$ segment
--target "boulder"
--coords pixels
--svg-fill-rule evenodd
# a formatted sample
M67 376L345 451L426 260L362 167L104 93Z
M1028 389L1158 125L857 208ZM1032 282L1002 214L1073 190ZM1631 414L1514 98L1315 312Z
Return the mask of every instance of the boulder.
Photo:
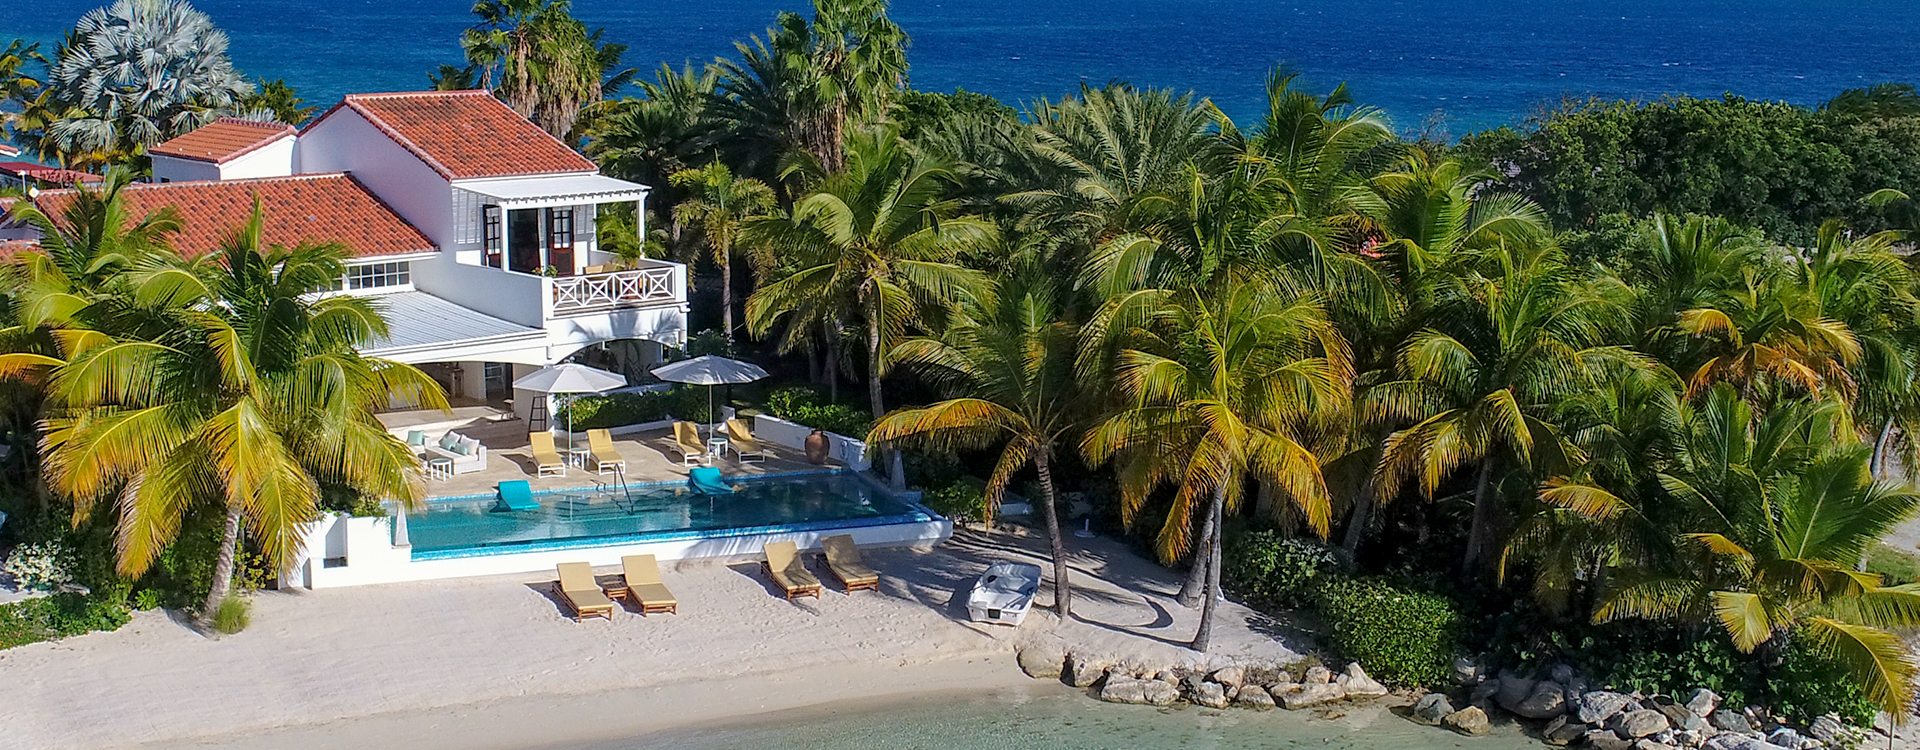
M1782 727L1776 730L1767 736L1768 743L1791 750L1802 750L1807 740L1794 729Z
M1574 679L1575 675L1574 671L1571 666L1564 664L1557 664L1549 671L1549 679L1562 685L1566 685Z
M1143 701L1149 705L1162 706L1170 705L1180 700L1180 691L1174 684L1165 680L1154 680L1150 681L1143 681Z
M1591 691L1579 696L1576 717L1583 723L1601 725L1616 715L1623 712L1629 704L1633 702L1632 698L1620 693L1605 691Z
M1108 676L1099 693L1099 699L1106 702L1140 704L1146 703L1146 689L1149 682L1116 673Z
M1332 674L1326 667L1319 665L1315 665L1308 669L1302 682L1307 685L1324 685L1330 683Z
M1699 688L1694 691L1686 703L1686 707L1696 715L1704 719L1713 714L1719 705L1721 698L1717 693L1705 688Z
M1277 698L1282 695L1300 690L1303 686L1299 683L1288 681L1276 682L1267 686L1267 691Z
M1669 703L1656 704L1656 708L1666 717L1673 728L1698 731L1706 728L1707 724L1703 718L1699 716L1687 706Z
M1625 712L1615 716L1606 725L1623 738L1636 739L1647 737L1670 728L1668 718L1659 711L1644 709L1635 711Z
M1703 746L1708 750L1784 750L1778 746L1767 742L1761 738L1738 734L1726 733L1709 738Z
M1778 726L1764 708L1757 706L1747 706L1743 712L1743 716L1755 731L1765 733L1770 731Z
M1490 731L1490 722L1486 713L1477 707L1470 706L1466 708L1447 715L1442 720L1442 725L1457 732L1467 735L1484 735Z
M1189 700L1196 705L1218 709L1227 707L1230 703L1226 686L1216 682L1204 681L1198 683L1189 694Z
M1601 729L1594 729L1587 732L1584 738L1587 746L1600 750L1632 750L1633 741L1622 739L1611 730Z
M1280 670L1273 681L1275 683L1294 683L1295 681L1294 677L1290 671L1284 670Z
M1453 678L1458 685L1475 685L1482 681L1482 668L1476 662L1466 657L1457 657L1453 664Z
M1808 734L1813 738L1829 744L1834 744L1839 741L1846 728L1835 714L1825 714L1815 719L1808 728Z
M1471 692L1468 703L1480 703L1484 701L1490 701L1500 690L1500 681L1496 679L1488 679L1477 684Z
M1644 738L1634 742L1632 746L1632 750L1671 750L1671 746L1657 741L1650 738Z
M1755 731L1753 726L1747 720L1743 714L1729 709L1720 709L1711 713L1708 719L1710 725L1714 728L1722 731L1749 734Z
M1522 700L1507 708L1515 714L1528 719L1543 720L1566 714L1566 704L1565 695L1560 683L1550 680L1537 683L1529 695Z
M1025 645L1018 650L1017 659L1020 668L1033 679L1058 679L1063 675L1066 653L1061 643L1051 640L1043 640Z
M1386 696L1389 692L1386 687L1369 676L1357 661L1349 664L1343 673L1336 679L1336 683L1341 687L1349 698L1364 698Z
M1537 682L1529 678L1512 674L1507 674L1499 678L1495 702L1501 707L1509 711L1514 711L1515 707L1528 698L1534 692Z
M1704 742L1706 738L1705 734L1699 731L1685 730L1674 733L1674 744L1682 747L1693 748L1700 747Z
M1283 707L1289 710L1298 710L1336 701L1345 697L1345 692L1340 686L1331 684L1306 684L1300 690L1279 696L1275 696Z
M1235 705L1256 710L1272 710L1275 706L1274 698L1265 690L1255 685L1248 685L1242 687L1235 696Z
M1210 680L1228 687L1239 687L1245 683L1245 674L1243 668L1236 666L1228 666L1216 670L1209 676Z
M1412 709L1411 718L1415 723L1431 726L1439 725L1442 719L1455 711L1446 695L1442 693L1434 692L1421 696L1415 703Z
M1542 730L1542 737L1548 744L1560 746L1567 745L1585 736L1589 729L1588 725L1573 720L1568 716L1564 714L1551 720Z
M1073 656L1068 660L1064 677L1067 682L1073 686L1083 688L1092 686L1104 676L1106 671L1106 666L1089 659Z

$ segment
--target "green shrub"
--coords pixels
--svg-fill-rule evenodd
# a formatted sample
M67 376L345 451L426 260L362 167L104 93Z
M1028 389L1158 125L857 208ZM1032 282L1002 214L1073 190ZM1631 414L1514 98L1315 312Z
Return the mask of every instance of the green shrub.
M1658 641L1643 643L1614 643L1619 650L1601 678L1604 685L1626 692L1638 691L1645 694L1686 695L1691 689L1703 687L1718 693L1731 705L1745 705L1749 699L1747 665L1750 657L1738 653L1727 638L1717 632L1703 637L1693 637L1683 642Z
M211 625L216 631L226 634L233 634L243 631L250 623L250 600L243 596L235 595L223 599L211 619Z
M806 426L862 440L873 424L869 411L849 405L829 402L813 389L802 387L793 387L779 390L769 394L766 400L767 410L774 416Z
M1348 658L1361 662L1370 674L1384 682L1404 686L1440 685L1450 678L1452 661L1456 655L1460 617L1453 602L1445 597L1406 588L1383 579L1322 575L1314 589L1314 601L1328 626L1333 645Z
M1804 724L1823 714L1834 713L1855 726L1870 727L1879 709L1866 696L1857 681L1846 667L1834 659L1821 653L1805 640L1788 634L1789 641L1781 652L1780 664L1769 671L1764 683L1762 699L1775 713Z
M143 589L136 592L132 600L132 607L137 610L142 611L157 609L162 607L162 601L160 592L153 589Z
M87 596L75 593L59 593L0 605L0 649L98 631L112 631L127 623L132 618L126 607L112 597Z
M1222 568L1222 585L1245 604L1262 609L1291 608L1307 603L1315 578L1330 569L1334 559L1330 549L1309 541L1291 538L1270 529L1228 536Z
M1889 586L1920 582L1920 556L1905 551L1887 544L1877 544L1867 553L1866 572L1882 575L1883 585Z
M982 485L968 482L955 482L938 488L923 491L921 503L930 509L958 523L983 521L986 514L986 502Z
M671 418L706 424L715 422L709 409L709 395L704 387L678 387L671 390L578 397L558 410L554 417L557 424L568 425L570 411L572 429L579 430L607 428L665 420ZM716 393L711 412L718 412L722 405Z

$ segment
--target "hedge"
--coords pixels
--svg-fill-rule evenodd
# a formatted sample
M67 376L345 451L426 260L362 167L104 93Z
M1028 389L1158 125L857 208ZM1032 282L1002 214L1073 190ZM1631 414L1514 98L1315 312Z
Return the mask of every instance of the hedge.
M1332 645L1349 658L1361 662L1370 674L1386 683L1402 686L1429 686L1445 684L1451 677L1451 664L1458 650L1458 635L1461 619L1452 601L1444 597L1403 587L1387 580L1375 578L1355 578L1322 575L1314 591L1315 602L1330 630Z

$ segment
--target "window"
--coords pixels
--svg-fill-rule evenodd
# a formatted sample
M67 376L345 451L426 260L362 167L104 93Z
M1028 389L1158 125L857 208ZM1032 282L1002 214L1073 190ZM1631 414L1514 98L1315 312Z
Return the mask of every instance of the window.
M358 290L405 286L411 284L410 269L410 262L403 261L350 266L346 278L346 288L350 290Z
M496 268L501 268L504 248L504 238L502 228L503 221L501 207L494 205L482 206L483 219L483 249L485 265Z
M457 218L455 243L463 245L470 245L480 243L483 223L482 204L486 197L470 191L455 189L453 193L454 207L454 214Z
M550 238L549 247L556 250L571 250L574 245L574 211L569 208L556 208L549 209L548 220L548 226Z

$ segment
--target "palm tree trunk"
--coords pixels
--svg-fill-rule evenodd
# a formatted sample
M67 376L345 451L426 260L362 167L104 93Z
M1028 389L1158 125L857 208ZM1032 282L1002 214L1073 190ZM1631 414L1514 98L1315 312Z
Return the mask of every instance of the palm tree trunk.
M1884 480L1887 469L1886 464L1886 458L1891 443L1895 419L1890 415L1884 422L1874 446L1870 466L1872 478Z
M868 366L868 393L873 417L877 420L885 414L881 381L883 370L881 339L880 301L877 290L870 293L866 318ZM888 474L891 487L896 491L903 491L905 487L903 467L898 454L889 444L878 447L882 457L888 458Z
M1056 612L1064 620L1070 616L1071 602L1071 591L1068 566L1065 547L1059 524L1054 481L1051 470L1048 450L1043 448L1035 454L1034 458L1041 485L1046 523L1054 566Z
M732 277L729 248L722 245L717 251L722 279L722 311L724 338L728 353L731 354L733 350L734 323L732 294Z
M211 586L200 615L203 621L211 621L220 605L230 594L242 516L242 507L236 503L230 503L228 507L222 541L215 564Z
M1477 475L1473 510L1468 543L1461 570L1462 580L1471 583L1485 554L1485 547L1489 544L1494 507L1494 500L1490 488L1494 460L1490 455L1483 458Z
M1208 518L1209 534L1205 544L1207 562L1204 567L1207 573L1201 617L1191 649L1203 653L1209 651L1214 614L1220 597L1219 582L1220 560L1223 555L1222 532L1225 492L1223 487L1216 490L1209 505Z
M1351 517L1343 539L1342 547L1350 561L1355 556L1369 522L1376 490L1375 477L1371 473L1363 483L1355 502Z
M1202 528L1197 544L1193 546L1192 561L1186 578L1175 600L1181 605L1190 608L1200 605L1207 571L1211 564L1207 558L1210 553L1207 543L1214 531L1214 517L1209 513L1203 517ZM1215 492L1224 493L1224 487Z

